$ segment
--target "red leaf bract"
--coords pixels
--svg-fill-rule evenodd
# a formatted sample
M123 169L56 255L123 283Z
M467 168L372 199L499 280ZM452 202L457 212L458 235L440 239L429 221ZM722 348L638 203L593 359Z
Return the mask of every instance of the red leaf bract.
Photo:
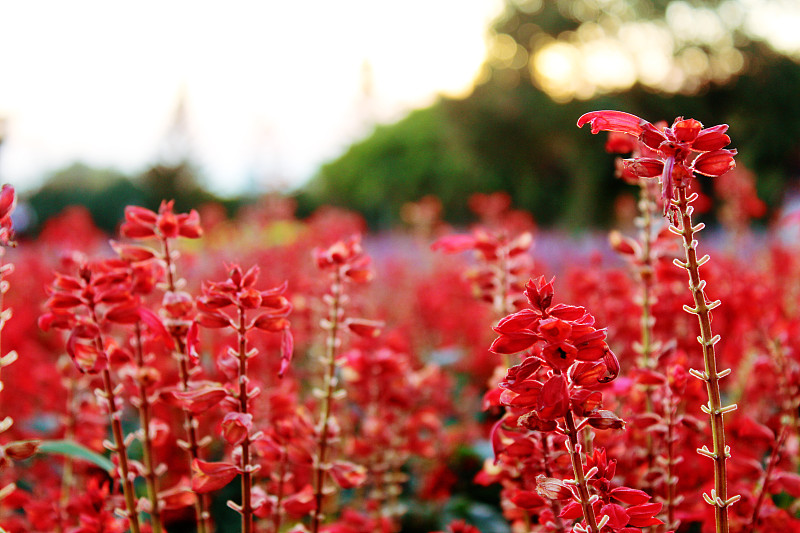
M651 178L656 177L662 174L664 166L663 161L653 158L639 158L637 159L628 159L623 161L624 168L641 178Z
M508 355L517 353L525 350L531 347L538 339L537 335L532 332L530 334L512 335L502 335L493 341L489 349L493 353L501 355Z
M538 413L541 418L551 420L562 417L565 415L569 406L569 399L566 380L563 375L558 374L552 377L543 385L538 404Z
M677 121L672 127L673 133L678 142L691 142L695 140L702 129L702 123L694 119L684 119L686 120Z
M206 462L199 459L194 459L192 463L193 478L192 481L192 489L197 493L202 494L214 491L223 487L229 483L235 478L239 471L235 465L229 463L217 462Z
M639 505L645 503L650 500L650 496L646 492L639 490L623 486L612 489L609 494L617 500L629 505Z
M730 144L730 137L724 133L728 130L728 126L724 124L702 130L691 144L691 149L698 152L708 152L721 149Z
M733 169L735 166L734 156L736 155L736 150L718 150L711 152L707 152L699 155L695 160L693 164L694 171L700 174L713 177L719 176Z

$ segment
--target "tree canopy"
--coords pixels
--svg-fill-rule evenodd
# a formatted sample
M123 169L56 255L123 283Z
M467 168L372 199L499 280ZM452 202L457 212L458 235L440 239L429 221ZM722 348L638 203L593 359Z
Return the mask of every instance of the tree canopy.
M402 204L430 193L440 196L448 219L463 222L468 197L475 192L508 191L518 207L530 210L541 223L577 225L604 223L611 217L614 198L626 187L613 179L613 157L603 152L603 141L575 128L577 117L588 111L607 108L624 110L656 122L682 116L696 118L708 126L728 122L734 147L739 149L738 163L756 171L759 193L773 208L780 203L785 185L794 178L800 165L800 102L795 96L800 84L799 54L778 48L746 28L740 2L655 2L611 0L512 0L492 28L490 52L482 76L471 95L463 99L440 98L432 107L415 111L396 124L379 126L369 137L353 145L341 157L323 166L301 195L301 205L313 206L328 202L359 209L375 224L395 222ZM594 46L617 47L606 54L617 71L594 72L590 57L571 63L570 54L584 54ZM646 52L654 62L661 56L662 76L654 75L651 67L641 67L640 55ZM626 64L616 52L630 54ZM612 79L623 79L627 85L614 84ZM631 76L624 65L638 70Z

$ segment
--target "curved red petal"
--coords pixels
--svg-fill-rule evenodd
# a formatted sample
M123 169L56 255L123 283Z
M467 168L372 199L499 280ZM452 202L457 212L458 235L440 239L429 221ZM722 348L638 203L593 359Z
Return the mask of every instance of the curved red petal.
M595 134L601 131L611 131L631 134L638 137L643 132L642 125L647 122L634 115L620 111L610 110L603 110L584 114L578 120L577 125L579 128L588 123L590 124L592 133Z
M693 170L699 174L714 177L719 176L735 168L735 164L734 157L738 151L735 150L718 150L711 152L707 152L699 155L695 160L693 164Z

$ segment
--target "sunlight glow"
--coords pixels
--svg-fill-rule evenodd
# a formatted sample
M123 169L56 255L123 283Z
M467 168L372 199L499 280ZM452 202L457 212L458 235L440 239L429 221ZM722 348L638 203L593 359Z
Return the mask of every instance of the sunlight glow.
M310 177L319 163L334 157L378 122L396 120L410 109L431 103L440 94L459 96L468 93L486 55L485 30L499 10L499 0L409 0L401 4L387 0L277 1L239 0L224 4L178 0L147 0L124 6L99 0L34 0L27 2L0 0L0 76L0 117L8 118L8 135L0 154L0 176L23 187L32 185L41 174L79 158L93 165L118 167L135 173L159 157L180 96L184 96L192 154L217 191L234 192L244 187L296 184Z

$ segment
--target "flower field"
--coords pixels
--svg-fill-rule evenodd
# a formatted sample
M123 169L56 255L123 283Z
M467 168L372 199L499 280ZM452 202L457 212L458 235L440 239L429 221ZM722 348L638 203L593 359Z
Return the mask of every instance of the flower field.
M1 299L0 404L0 531L81 533L164 532L366 533L637 532L783 532L800 530L800 263L799 218L790 213L754 233L749 220L764 213L749 173L737 167L726 125L707 127L692 119L654 124L623 112L600 111L580 117L612 152L631 155L617 166L636 199L636 219L604 236L579 240L538 229L531 214L515 210L505 194L475 195L469 204L477 222L468 229L453 229L440 220L441 205L431 196L404 207L405 229L370 234L360 216L330 207L298 220L291 200L269 196L229 220L213 204L180 214L167 198L157 211L129 205L116 235L103 235L77 207L48 222L36 240L14 242L12 223L16 192L8 185L0 192ZM713 180L720 215L706 231L697 216L709 203L698 180Z

